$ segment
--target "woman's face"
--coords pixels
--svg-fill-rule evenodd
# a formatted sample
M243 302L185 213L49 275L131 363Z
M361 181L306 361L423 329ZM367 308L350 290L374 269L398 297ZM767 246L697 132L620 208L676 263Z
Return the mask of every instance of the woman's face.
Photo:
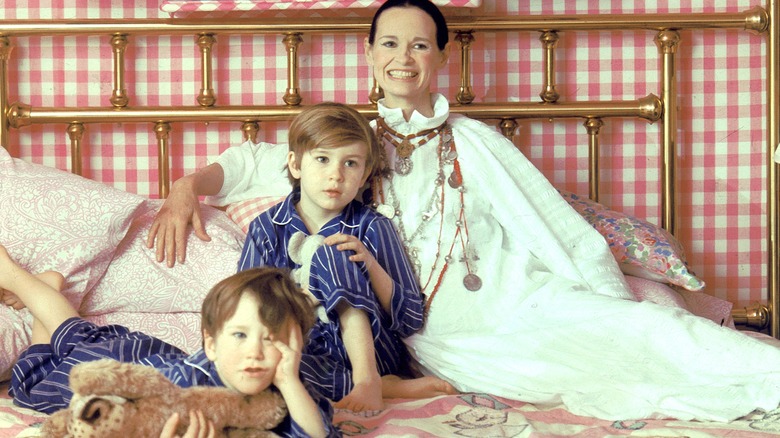
M372 67L375 78L384 91L385 105L392 108L415 109L428 116L433 114L430 96L430 85L437 72L447 62L449 45L442 52L436 46L436 27L432 18L423 11L415 7L396 7L384 11L377 21L374 44L370 45L367 38L364 44L367 63Z

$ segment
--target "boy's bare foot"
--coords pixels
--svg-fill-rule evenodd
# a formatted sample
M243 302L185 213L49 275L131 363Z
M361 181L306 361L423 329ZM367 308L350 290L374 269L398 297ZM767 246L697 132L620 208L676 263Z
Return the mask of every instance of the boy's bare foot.
M446 381L433 376L426 376L408 379L403 379L394 375L387 375L382 377L382 394L384 398L398 398L415 399L428 398L443 395L449 395L458 394L459 392L453 385Z
M0 244L0 302L17 310L22 309L26 307L23 301L14 293L4 288L13 278L22 268L13 260L5 247ZM65 280L62 274L55 271L46 271L35 276L48 285L58 291L62 290Z
M23 309L25 306L23 302L14 294L4 289L0 289L0 301L7 306L11 307L16 310Z
M359 412L383 409L382 392L381 385L365 382L363 383L356 383L350 393L339 401L334 404L334 407L340 409L347 409L355 412Z

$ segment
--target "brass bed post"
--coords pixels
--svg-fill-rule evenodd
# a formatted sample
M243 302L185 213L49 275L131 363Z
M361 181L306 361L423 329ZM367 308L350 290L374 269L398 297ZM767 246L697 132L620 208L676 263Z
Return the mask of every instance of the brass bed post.
M252 141L252 143L257 143L257 135L259 131L259 123L255 121L247 121L242 124L243 137L245 141Z
M298 48L302 41L301 33L287 33L283 39L287 51L288 73L288 86L285 94L283 98L284 102L289 105L295 106L300 104L302 99L299 93L298 82Z
M9 108L8 94L9 90L8 69L8 62L10 58L10 54L13 48L8 37L4 36L0 36L0 125L0 143L6 150L9 146L9 125L7 112Z
M601 118L589 118L585 119L584 125L588 133L589 141L589 198L597 203L599 199L599 185L600 181L599 174L599 160L600 154L599 139L598 135L601 127L603 126L603 122Z
M554 67L555 51L559 38L557 32L553 31L545 31L540 36L540 40L545 50L544 52L545 60L545 80L544 89L540 94L540 96L544 102L549 103L557 102L560 96L556 89L555 78L555 71Z
M111 43L113 54L113 80L114 82L112 95L109 100L112 105L116 108L122 108L127 106L129 99L127 95L124 81L125 59L124 55L128 43L127 36L123 34L116 34L112 36Z
M470 32L456 32L456 40L460 45L461 64L460 69L460 87L456 97L457 101L461 104L467 104L472 102L475 97L470 84L470 55L471 45L474 40L473 33L469 31Z
M83 175L82 164L82 155L81 142L85 128L83 124L75 122L68 125L67 131L71 144L71 172L78 175Z
M780 65L780 17L780 0L769 0L768 8L769 18L769 28L767 44L767 155L768 162L767 177L767 225L768 229L767 286L768 301L770 306L770 335L780 339L780 265L780 196L780 180L778 176L778 165L774 162L775 150L780 144Z
M170 188L169 145L169 133L171 129L170 124L166 122L157 122L154 127L154 131L158 142L158 183L159 197L162 199L167 198Z
M515 119L504 118L500 121L498 126L504 136L510 140L512 140L518 125Z
M672 234L676 236L676 222L675 218L676 196L675 182L676 164L676 141L677 119L678 112L677 101L675 55L680 39L679 32L672 30L663 30L658 33L655 40L662 54L662 66L663 138L661 146L661 151L663 163L661 170L661 192L662 197L661 208L661 226Z
M200 93L196 101L202 106L207 107L213 106L216 100L212 84L212 48L216 40L211 34L201 34L196 40L201 52L201 73L202 77Z

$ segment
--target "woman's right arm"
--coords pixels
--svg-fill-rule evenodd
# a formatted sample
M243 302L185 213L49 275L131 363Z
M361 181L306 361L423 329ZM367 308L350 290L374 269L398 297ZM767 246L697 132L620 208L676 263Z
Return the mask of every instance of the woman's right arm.
M161 262L167 259L168 266L172 267L176 262L183 263L186 257L187 233L189 224L192 224L195 235L202 240L210 240L201 217L199 197L206 196L205 203L222 206L246 199L265 196L282 197L287 195L291 189L290 183L287 177L286 164L287 146L283 144L257 143L247 141L239 145L230 147L219 156L215 162L191 174L181 178L172 185L169 196L155 217L147 239L147 246L151 249L156 247L156 259Z
M207 166L192 174L182 177L173 183L169 195L155 217L147 238L147 248L156 248L156 256L158 263L167 259L167 266L172 267L176 261L183 263L186 257L186 244L188 225L192 224L196 236L202 240L209 241L210 239L201 220L201 214L199 196L216 195L220 190L224 182L224 172L221 164L215 163Z

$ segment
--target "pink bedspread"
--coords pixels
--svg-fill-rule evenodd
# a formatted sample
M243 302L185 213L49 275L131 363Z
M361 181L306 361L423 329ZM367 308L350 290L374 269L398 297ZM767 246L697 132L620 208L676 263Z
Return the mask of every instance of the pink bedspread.
M559 406L546 407L508 400L483 394L463 394L415 401L392 400L385 410L366 414L357 414L347 411L337 411L334 421L341 429L345 436L377 437L575 437L637 436L698 437L737 437L744 438L777 436L780 431L780 409L767 413L759 412L740 420L729 423L699 422L689 422L669 420L614 421L598 420L574 415ZM45 415L13 406L7 395L7 385L3 385L0 400L0 437L25 437L40 436L40 425L45 419Z

